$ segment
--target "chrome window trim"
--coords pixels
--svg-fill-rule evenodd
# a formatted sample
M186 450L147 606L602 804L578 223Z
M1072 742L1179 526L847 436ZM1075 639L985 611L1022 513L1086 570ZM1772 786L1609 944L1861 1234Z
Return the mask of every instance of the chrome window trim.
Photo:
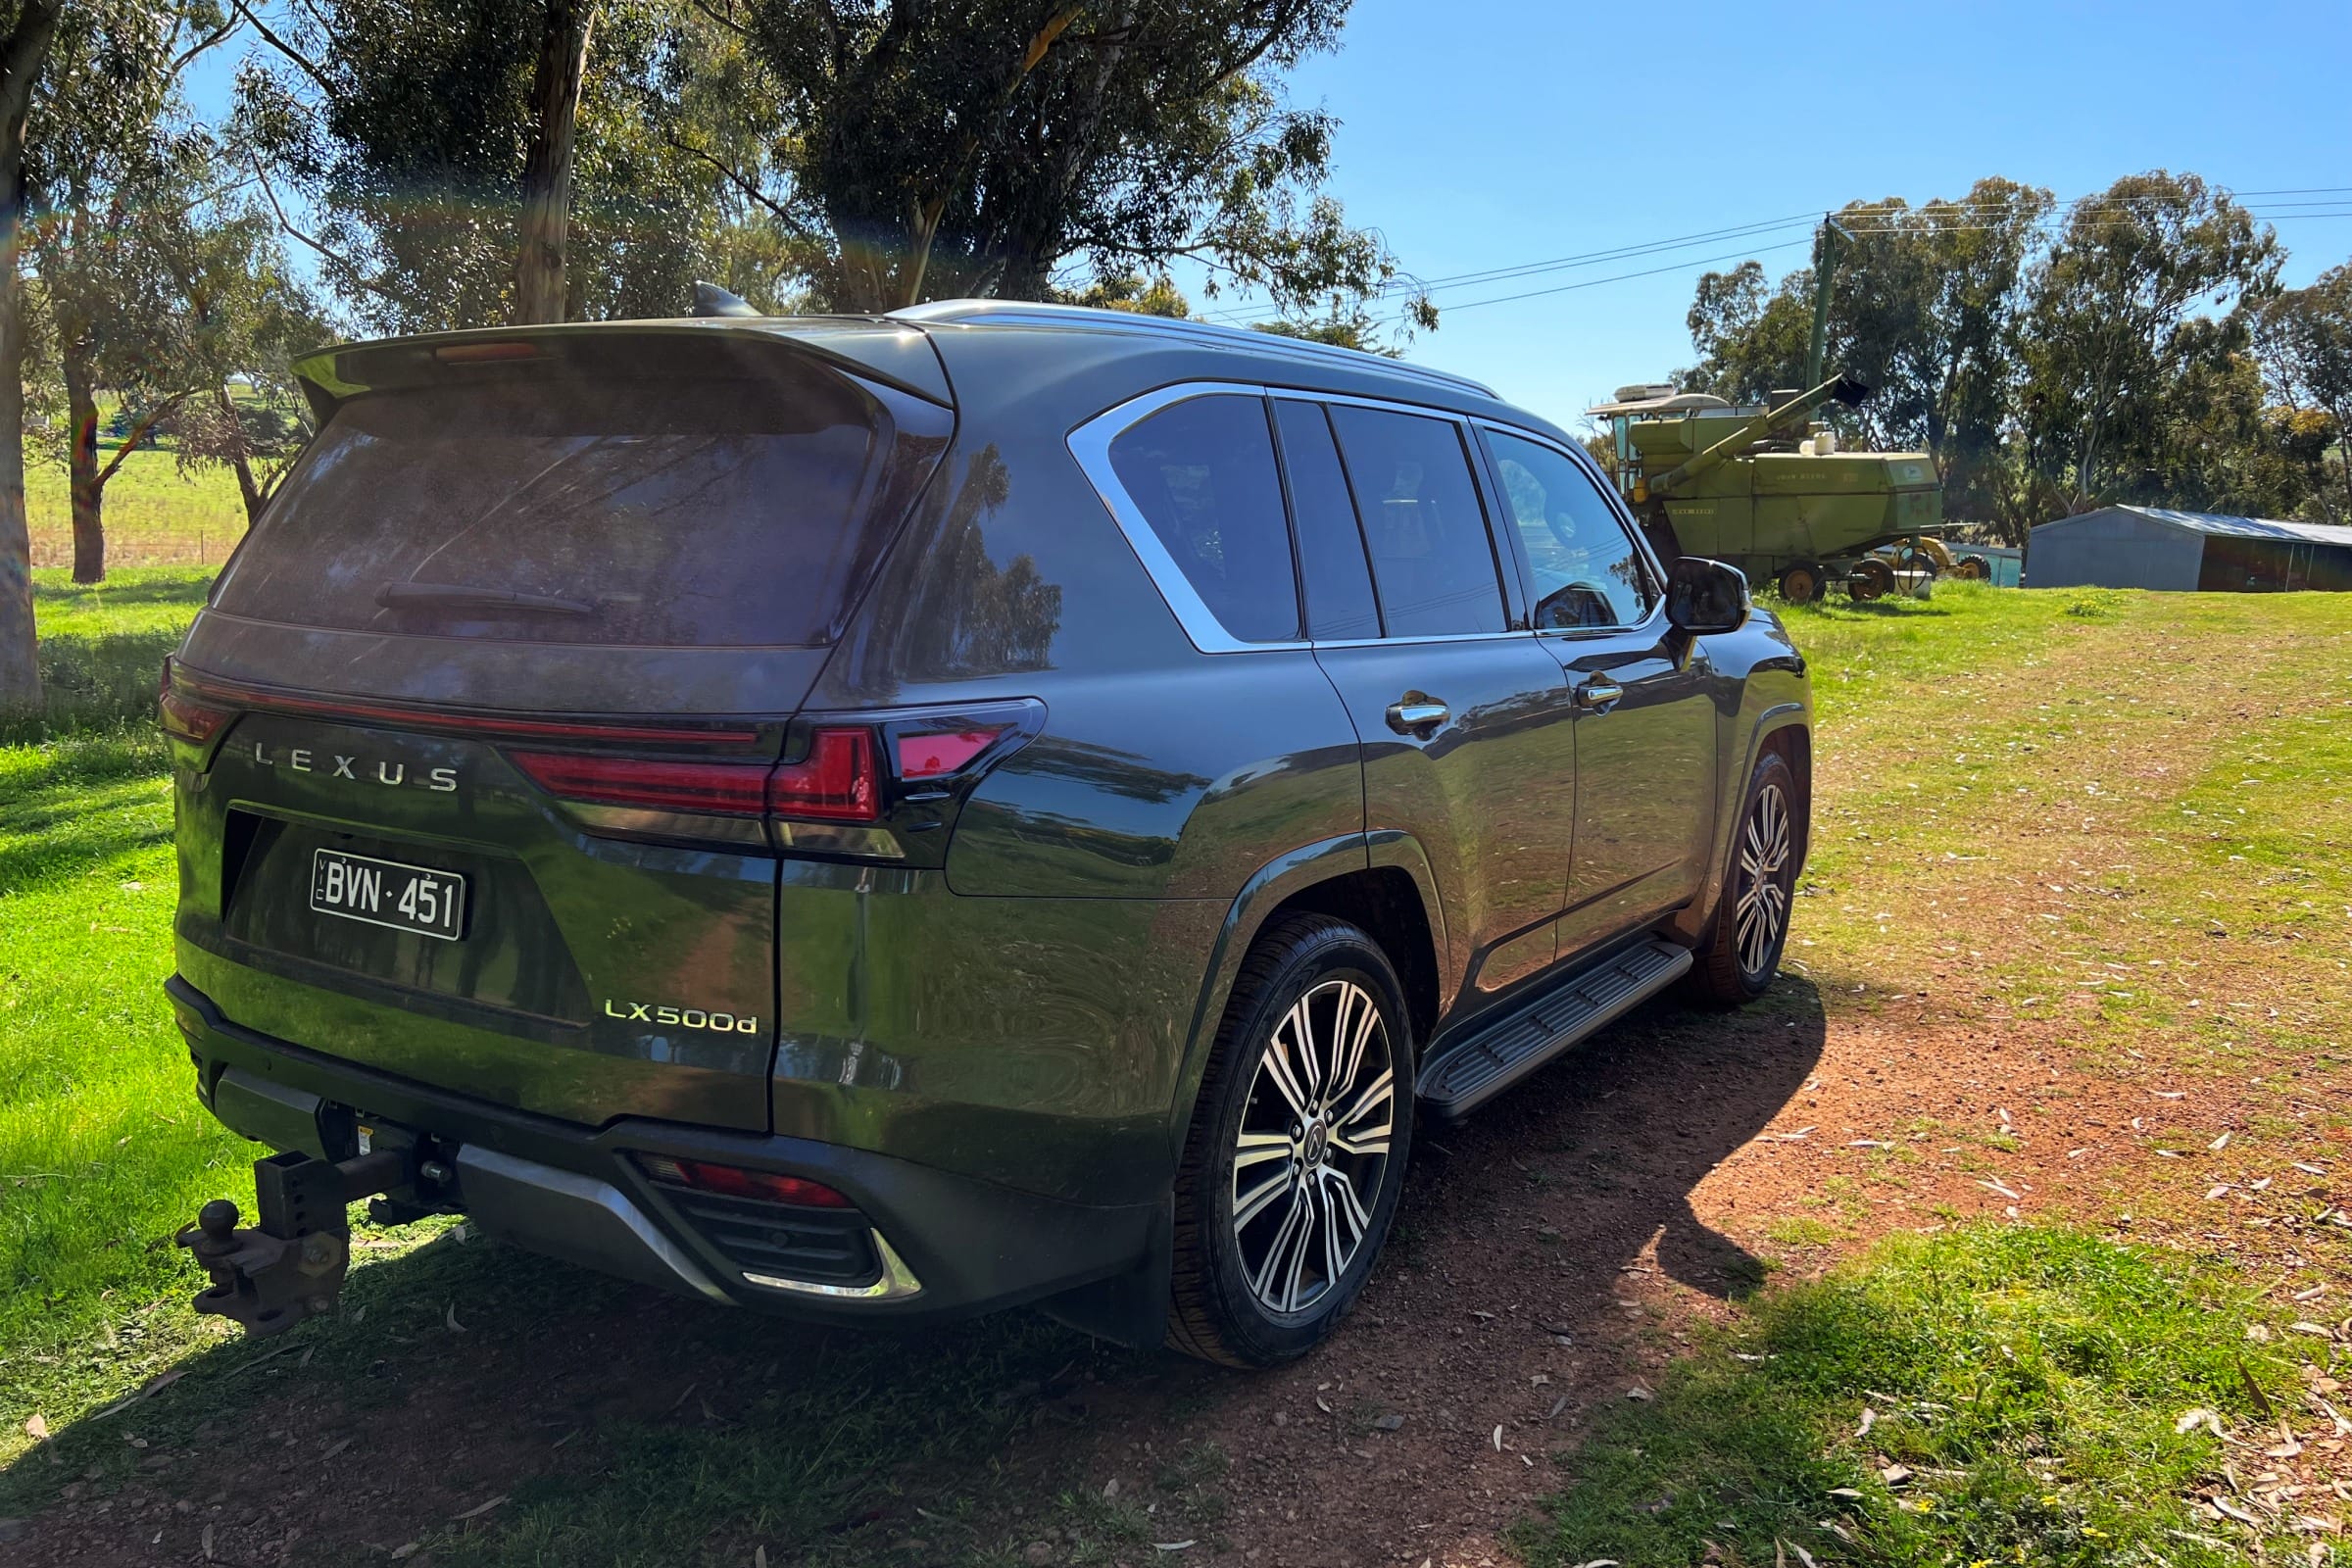
M1110 446L1126 430L1169 407L1200 397L1225 395L1327 405L1356 406L1443 421L1453 425L1467 443L1472 426L1483 424L1517 435L1533 435L1516 427L1443 409L1403 401L1240 382L1189 381L1158 388L1130 399L1082 422L1065 437L1067 446L1190 641L1200 653L1215 655L1488 641L1532 637L1538 633L1526 627L1490 632L1250 643L1234 637L1210 611L1119 480L1109 457ZM1632 628L1574 628L1584 632ZM1609 486L1595 483L1605 496Z
M923 1287L878 1229L868 1233L875 1247L882 1270L878 1279L864 1286L831 1285L747 1271L742 1276L747 1283L760 1287L834 1299L873 1301L906 1299L920 1295Z
M1577 466L1600 496L1650 574L1656 590L1647 613L1639 621L1600 627L1536 627L1536 636L1583 639L1645 632L1665 615L1667 575L1613 484L1599 470L1590 455L1571 444L1566 445L1540 432L1486 416L1468 420L1481 430L1513 437L1555 452ZM1507 508L1508 497L1500 498Z
M1065 438L1070 451L1191 642L1203 655L1301 650L1312 646L1303 639L1259 643L1235 638L1214 615L1119 480L1109 456L1112 443L1132 426L1177 404L1208 396L1243 396L1264 404L1265 387L1227 382L1184 382L1144 393L1083 422Z

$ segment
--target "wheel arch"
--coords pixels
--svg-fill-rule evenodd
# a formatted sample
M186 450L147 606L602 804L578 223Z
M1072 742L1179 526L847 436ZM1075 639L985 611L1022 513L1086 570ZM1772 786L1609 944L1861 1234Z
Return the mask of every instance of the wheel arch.
M1259 934L1280 917L1294 913L1320 913L1360 926L1379 943L1395 967L1405 995L1416 1042L1426 1041L1434 1031L1447 991L1446 922L1425 850L1407 833L1384 831L1348 835L1297 849L1268 862L1250 878L1232 904L1215 942L1193 1015L1170 1115L1170 1146L1180 1153L1197 1106L1209 1058L1240 967Z

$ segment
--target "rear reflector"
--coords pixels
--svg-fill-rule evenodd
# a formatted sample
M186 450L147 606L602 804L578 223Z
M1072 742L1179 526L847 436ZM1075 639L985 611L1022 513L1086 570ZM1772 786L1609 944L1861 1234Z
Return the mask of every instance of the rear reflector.
M657 1154L640 1154L635 1157L648 1176L658 1183L726 1196L809 1207L854 1209L852 1200L834 1189L805 1178L745 1169Z
M896 743L900 778L910 781L945 777L959 772L1010 726L1001 725L993 727L936 734L901 735Z

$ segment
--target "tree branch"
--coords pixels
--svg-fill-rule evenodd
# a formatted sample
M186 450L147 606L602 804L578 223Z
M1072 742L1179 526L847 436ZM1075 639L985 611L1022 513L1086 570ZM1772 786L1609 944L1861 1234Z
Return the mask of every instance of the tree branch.
M231 36L242 24L242 19L233 12L228 20L214 32L192 44L172 60L168 73L174 77L191 62Z
M736 36L747 41L752 40L754 36L751 29L727 16L721 14L705 0L689 0L690 8Z
M758 187L757 183L725 162L704 149L680 140L664 129L662 135L664 142L673 149L697 159L710 167L742 195L764 208L799 238L813 237L806 222Z
M96 475L95 484L102 489L120 469L129 455L152 430L190 395L183 391L170 396L151 408L129 431L112 459Z
M359 266L314 237L293 225L287 218L259 163L256 159L252 167L281 230L305 244L322 258L340 268L359 287L402 306L407 303L397 294L374 281Z
M257 16L246 0L231 0L234 11L253 26L261 37L277 52L301 70L320 90L333 96L336 90L321 69L287 43Z

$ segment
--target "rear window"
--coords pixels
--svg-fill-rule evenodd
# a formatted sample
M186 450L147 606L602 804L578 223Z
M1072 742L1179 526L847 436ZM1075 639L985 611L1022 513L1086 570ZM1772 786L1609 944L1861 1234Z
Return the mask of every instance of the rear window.
M508 638L520 641L695 647L827 643L872 568L892 517L875 515L874 496L890 446L889 416L853 385L825 371L752 377L626 380L609 376L532 375L361 395L337 409L224 575L216 603L224 613L319 628Z

